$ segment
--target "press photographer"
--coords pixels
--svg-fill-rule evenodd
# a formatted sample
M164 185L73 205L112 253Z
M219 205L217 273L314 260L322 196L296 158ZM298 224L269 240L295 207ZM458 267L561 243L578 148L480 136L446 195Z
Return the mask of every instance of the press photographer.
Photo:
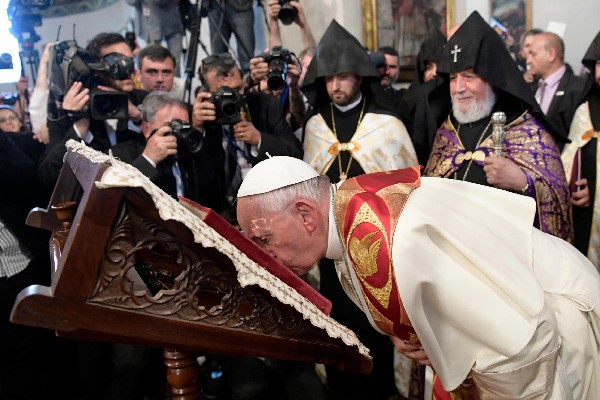
M256 57L251 60L251 71L248 80L248 82L253 91L255 86L259 91L273 96L277 98L280 104L283 115L290 125L292 130L296 131L303 126L307 108L300 87L300 78L302 74L300 63L295 54L283 47L279 46L275 46L270 50ZM301 137L300 130L298 136Z
M144 143L144 137L140 134L141 112L137 106L142 102L147 92L135 89L131 73L127 74L133 54L124 37L117 33L102 33L95 36L89 43L84 53L73 49L73 43L68 46L62 57L71 57L71 63L76 65L64 64L62 59L53 61L52 65L62 65L64 86L66 90L61 103L60 94L56 97L63 112L56 111L56 120L49 115L50 150L40 165L40 172L44 184L53 187L59 174L65 149L64 145L68 139L83 140L92 148L105 152L118 143L133 141ZM90 100L97 88L102 91L100 97L111 101L90 104ZM87 106L92 110L90 115L83 113ZM51 86L50 90L55 94L59 88ZM91 70L89 74L78 74L87 69ZM51 79L54 86L61 79ZM83 82L74 80L78 77L82 78ZM61 51L55 52L60 57Z
M198 166L197 159L203 144L203 139L201 134L191 126L189 119L188 106L180 100L175 98L164 92L153 92L146 97L142 105L142 117L141 132L146 140L144 144L132 141L118 144L111 149L113 155L137 168L158 186L173 197L184 196L197 202L203 202L202 192L198 185L198 177L204 173Z
M200 73L203 89L197 96L193 108L192 122L194 126L205 133L204 144L201 154L205 167L206 186L206 190L214 192L218 197L213 200L220 211L230 209L236 192L245 173L256 163L266 158L267 151L271 155L284 155L301 158L302 154L301 145L284 119L277 99L262 93L244 93L244 83L241 73L234 60L228 53L206 57L201 64ZM232 108L231 104L235 104L239 113L240 122L232 120L222 124L222 113L217 113L218 109ZM224 105L220 98L224 98L224 93L230 93ZM234 99L233 93L238 94L245 102Z

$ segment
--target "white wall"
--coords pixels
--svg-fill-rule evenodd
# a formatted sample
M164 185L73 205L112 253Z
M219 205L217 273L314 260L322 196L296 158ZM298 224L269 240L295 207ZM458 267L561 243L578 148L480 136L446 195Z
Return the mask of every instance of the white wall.
M532 0L533 26L546 30L549 21L563 22L567 25L564 37L566 48L566 59L578 73L580 69L580 61L588 46L600 28L598 21L600 14L600 0ZM37 45L40 50L44 43L55 40L58 26L62 24L61 39L67 39L71 37L73 21L77 24L76 37L80 45L84 46L95 34L105 31L122 31L126 28L128 19L133 18L133 8L127 5L125 0L121 0L113 5L95 12L79 14L70 17L48 18L43 19L43 26L36 29L42 39ZM363 42L362 18L363 14L361 0L301 0L308 22L317 42L333 18ZM463 21L472 11L478 10L484 18L490 17L489 0L455 0L455 22ZM281 29L284 46L297 53L303 49L300 32L296 25L285 26ZM207 19L203 19L201 38L205 44L209 45ZM264 22L264 16L258 13L257 18ZM205 55L203 51L199 51L199 59ZM269 0L263 0L265 8Z
M573 68L576 74L581 71L581 60L590 44L600 29L600 0L532 0L532 27L547 30L549 21L558 22L566 24L566 29L563 38L565 45L565 59ZM457 23L463 21L471 12L476 10L485 18L489 18L490 13L489 6L489 0L456 0L456 13L455 18Z

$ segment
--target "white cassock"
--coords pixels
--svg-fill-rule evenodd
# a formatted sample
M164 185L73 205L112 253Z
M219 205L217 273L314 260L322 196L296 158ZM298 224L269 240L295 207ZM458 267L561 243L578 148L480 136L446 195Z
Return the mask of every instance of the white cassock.
M422 345L446 390L454 390L471 374L483 399L598 399L600 395L600 364L598 346L600 335L600 277L591 263L570 244L533 228L535 202L531 198L488 187L440 178L421 178L421 186L412 191L399 218L392 245L395 278L403 304ZM345 263L337 233L331 229L327 257L334 258L344 289L376 326L361 293L360 285L354 270ZM330 229L335 217L330 213Z

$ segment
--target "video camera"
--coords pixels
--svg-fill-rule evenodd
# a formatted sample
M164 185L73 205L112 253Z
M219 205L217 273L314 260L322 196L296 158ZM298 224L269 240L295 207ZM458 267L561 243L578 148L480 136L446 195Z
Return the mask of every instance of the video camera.
M173 130L170 134L177 138L178 150L178 156L184 156L198 153L201 149L203 141L203 135L190 124L178 119L172 119L168 126Z
M211 95L210 101L212 101L215 106L216 112L216 120L213 122L220 125L233 125L241 121L240 109L245 105L245 97L228 86L221 86L213 93Z
M293 23L296 19L298 15L297 9L290 4L290 0L279 0L279 4L282 6L278 14L278 17L284 25L289 25Z
M129 79L134 70L134 64L131 58L118 53L111 53L103 57L103 62L95 62L92 56L73 41L58 42L53 48L53 67L59 67L51 72L51 88L54 98L62 102L66 93L72 86L74 82L78 81L82 83L84 87L90 89L90 100L81 111L70 115L78 118L87 117L98 120L115 119L128 119L128 97L125 93L114 91L106 91L98 89L98 85L106 84L106 78L111 78L117 80Z
M288 64L293 61L292 57L296 55L287 49L281 46L274 46L270 52L266 52L260 55L263 59L263 60L269 64L269 69L267 77L267 85L272 90L277 90L282 88L285 84L287 76Z

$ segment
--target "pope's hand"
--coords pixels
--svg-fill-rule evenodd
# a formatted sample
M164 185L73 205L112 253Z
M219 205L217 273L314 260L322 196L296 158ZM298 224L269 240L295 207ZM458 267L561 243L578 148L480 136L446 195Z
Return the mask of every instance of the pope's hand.
M396 349L402 354L408 358L416 361L420 365L424 365L431 366L431 363L425 351L420 345L413 344L405 341L397 337L391 336L390 337Z

